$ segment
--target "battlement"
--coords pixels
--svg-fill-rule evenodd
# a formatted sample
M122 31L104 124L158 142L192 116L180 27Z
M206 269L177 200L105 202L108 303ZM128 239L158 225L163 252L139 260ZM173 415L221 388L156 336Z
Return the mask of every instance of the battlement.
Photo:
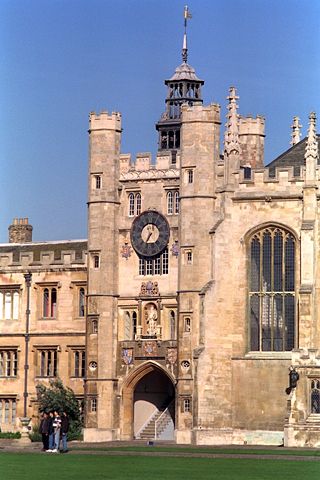
M152 162L152 154L149 152L138 152L133 160L131 153L124 154L120 154L120 173L124 174L128 172L145 172L151 170L166 170L179 169L180 161L180 151L174 152L169 151L167 152L159 152L156 157L154 162Z
M248 190L262 187L267 189L269 185L273 189L282 189L285 187L290 187L294 184L300 188L304 185L304 168L301 169L299 176L295 175L294 168L292 165L287 167L279 167L275 168L274 175L270 176L269 168L249 169L241 169L239 173L239 190Z
M262 116L258 115L254 117L250 115L246 116L241 116L240 114L239 119L239 136L244 135L258 135L265 136L265 118ZM240 140L241 142L241 137Z
M181 115L182 123L197 122L209 122L216 123L220 124L220 112L221 108L219 104L212 103L212 104L204 106L202 105L196 105L190 106L186 104L182 105L181 110L182 116Z
M0 244L0 271L5 268L6 270L12 268L14 270L27 267L33 267L37 270L43 268L47 269L54 268L83 268L86 266L87 248L87 240L72 240L74 241L51 242L37 243L39 242L19 244Z
M294 367L304 366L311 367L311 366L316 367L320 367L320 350L318 349L306 349L300 348L302 349L293 350L292 353L292 363Z
M121 114L118 112L113 112L110 114L106 111L102 111L98 114L92 111L89 115L89 132L96 130L113 130L121 132Z

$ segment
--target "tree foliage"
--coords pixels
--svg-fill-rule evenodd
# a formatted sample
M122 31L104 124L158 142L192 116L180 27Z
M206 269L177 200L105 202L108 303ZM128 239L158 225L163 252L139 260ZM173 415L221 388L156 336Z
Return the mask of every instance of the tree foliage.
M70 423L70 434L78 435L81 431L82 425L82 421L80 407L79 403L72 389L64 386L62 381L59 379L53 379L49 381L49 386L39 383L36 388L37 390L37 398L39 406L39 410L45 412L56 411L60 412L65 412L68 414Z

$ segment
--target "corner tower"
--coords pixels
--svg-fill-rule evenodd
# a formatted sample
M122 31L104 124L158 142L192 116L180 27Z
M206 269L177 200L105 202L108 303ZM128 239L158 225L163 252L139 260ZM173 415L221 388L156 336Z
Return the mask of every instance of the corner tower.
M184 12L184 31L182 53L182 64L176 68L174 75L169 79L164 81L167 88L167 94L165 102L166 106L165 112L161 116L160 120L156 123L156 128L159 133L158 148L159 151L172 151L180 149L181 110L181 105L186 104L190 106L195 105L201 105L203 102L201 94L201 88L205 81L198 78L193 67L187 63L188 56L187 39L187 21L191 16L186 6Z

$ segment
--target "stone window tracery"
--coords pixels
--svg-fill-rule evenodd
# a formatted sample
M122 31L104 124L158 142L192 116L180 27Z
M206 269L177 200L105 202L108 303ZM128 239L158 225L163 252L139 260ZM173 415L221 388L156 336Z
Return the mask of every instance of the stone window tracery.
M142 205L141 198L141 193L137 193L131 192L128 196L128 213L129 217L137 216L140 215L141 211L141 203Z
M295 238L290 232L282 228L274 226L268 226L255 233L250 239L249 296L250 326L250 351L291 351L294 347L295 333Z
M79 290L79 317L84 317L85 315L85 290L82 286Z
M43 377L56 377L57 375L58 357L58 353L57 348L47 348L43 349L38 349L38 376Z
M161 254L154 257L146 259L145 257L139 256L139 274L144 276L149 275L163 275L168 274L169 266L169 262L168 249L166 248Z
M3 349L5 350L0 350L0 377L15 377L17 376L18 354L17 349Z
M9 424L14 425L16 422L16 406L17 408L16 402L17 402L16 398L0 398L0 426Z
M170 190L167 194L167 214L169 215L178 214L179 212L179 192L176 190Z
M85 350L83 349L76 349L78 350L73 350L73 376L77 378L81 378L85 377Z
M54 287L47 287L43 289L43 318L54 318L56 317L57 309L57 289Z
M4 288L0 290L0 319L7 320L17 320L19 317L19 291L11 288L9 289Z

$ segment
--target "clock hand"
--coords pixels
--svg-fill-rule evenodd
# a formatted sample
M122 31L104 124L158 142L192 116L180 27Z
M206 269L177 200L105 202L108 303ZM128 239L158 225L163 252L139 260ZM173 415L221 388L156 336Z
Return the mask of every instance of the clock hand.
M146 238L146 242L147 244L149 240L152 235L152 233L151 231L148 235L147 240Z

